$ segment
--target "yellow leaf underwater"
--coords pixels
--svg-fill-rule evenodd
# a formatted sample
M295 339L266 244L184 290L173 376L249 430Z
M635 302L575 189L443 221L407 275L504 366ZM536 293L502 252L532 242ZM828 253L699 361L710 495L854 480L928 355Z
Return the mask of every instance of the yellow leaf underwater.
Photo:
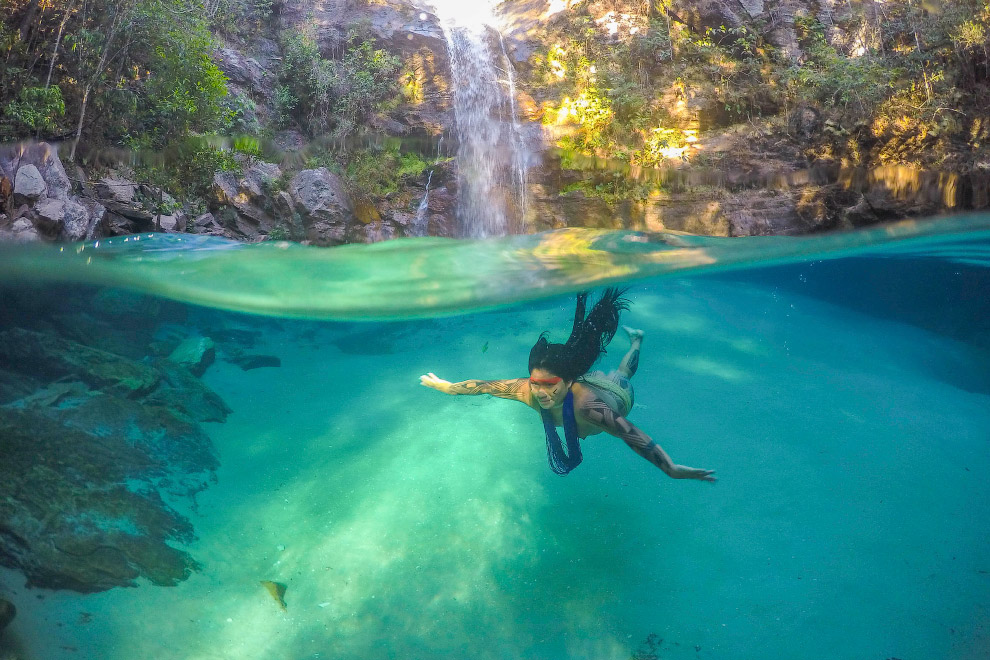
M261 581L260 583L276 601L284 612L287 610L286 604L284 600L284 597L287 587L283 584L271 581Z

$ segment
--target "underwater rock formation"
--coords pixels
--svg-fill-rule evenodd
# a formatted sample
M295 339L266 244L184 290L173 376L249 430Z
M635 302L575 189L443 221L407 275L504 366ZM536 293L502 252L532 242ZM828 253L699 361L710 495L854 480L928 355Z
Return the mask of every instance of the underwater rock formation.
M19 370L28 367L33 375L45 380L78 379L95 388L104 388L115 395L132 397L147 394L157 385L160 377L154 370L146 365L97 349L85 346L73 341L20 328L14 328L0 333L0 363L6 363Z
M102 436L67 427L32 408L0 407L0 433L4 438L1 467L3 496L0 500L0 563L23 570L31 586L94 592L118 586L134 586L136 578L143 577L158 585L173 585L187 577L198 565L187 553L169 546L166 541L190 542L194 537L191 524L167 505L145 475L159 467L144 449L130 445L117 435Z
M6 628L16 615L16 608L10 601L0 598L0 634Z
M187 337L168 355L168 360L185 367L195 376L201 376L205 371L215 360L215 344L209 337Z
M192 525L171 504L193 501L196 494L213 482L219 464L213 445L198 423L223 421L231 409L186 367L166 359L146 357L140 361L83 344L51 332L12 327L0 332L0 493L0 563L23 571L30 585L90 592L131 585L142 576L157 585L175 585L198 567L191 555L170 545L194 540Z

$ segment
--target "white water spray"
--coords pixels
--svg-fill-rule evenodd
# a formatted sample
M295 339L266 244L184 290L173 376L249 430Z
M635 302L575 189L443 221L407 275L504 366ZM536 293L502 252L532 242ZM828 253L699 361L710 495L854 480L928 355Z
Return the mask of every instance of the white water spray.
M418 206L413 226L413 236L426 236L428 225L428 210L430 187L434 170L430 170L426 186L425 193Z
M517 114L515 99L515 75L501 35L495 27L494 0L430 0L444 31L450 57L457 142L458 192L457 212L461 234L470 237L500 236L522 227L526 209L526 167L529 159Z

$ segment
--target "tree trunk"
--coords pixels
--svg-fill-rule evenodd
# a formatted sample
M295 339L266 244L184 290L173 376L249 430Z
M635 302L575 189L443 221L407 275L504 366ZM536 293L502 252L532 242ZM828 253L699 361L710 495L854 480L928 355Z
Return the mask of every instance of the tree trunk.
M85 89L83 94L77 127L75 135L68 158L69 162L74 162L75 154L81 135L89 96L92 84L88 84Z
M21 41L26 42L30 28L39 5L39 0L32 0L21 22L19 29L20 37Z
M50 85L51 78L58 54L61 40L66 23L71 14L74 2L68 5L65 10L65 14L60 24L53 50L53 52L46 79L45 87L46 91Z
M85 87L80 109L79 119L74 140L69 155L69 161L74 162L75 153L80 139L89 96L92 89L101 78L108 63L108 58L119 31L123 28L124 19L119 12L114 18L108 31L100 55L99 61Z

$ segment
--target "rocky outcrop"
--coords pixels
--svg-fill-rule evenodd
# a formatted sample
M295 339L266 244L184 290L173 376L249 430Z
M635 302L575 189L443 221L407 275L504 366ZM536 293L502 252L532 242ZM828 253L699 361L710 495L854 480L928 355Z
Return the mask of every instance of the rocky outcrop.
M98 228L104 217L105 210L99 203L71 194L71 183L54 147L46 143L24 143L0 148L0 179L6 178L13 181L12 202L20 207L8 221L11 225L7 229L0 224L0 237L18 241L25 241L40 238L71 241L91 238L99 233Z
M302 218L302 226L306 239L317 245L334 245L347 242L348 228L354 221L354 205L341 178L324 168L299 171L289 185L289 191L294 202L295 208Z
M276 225L277 221L272 212L273 207L269 195L271 185L281 177L281 171L278 166L270 163L257 162L250 165L242 177L230 172L218 172L214 174L212 209L220 225L232 231L241 240L267 236Z

